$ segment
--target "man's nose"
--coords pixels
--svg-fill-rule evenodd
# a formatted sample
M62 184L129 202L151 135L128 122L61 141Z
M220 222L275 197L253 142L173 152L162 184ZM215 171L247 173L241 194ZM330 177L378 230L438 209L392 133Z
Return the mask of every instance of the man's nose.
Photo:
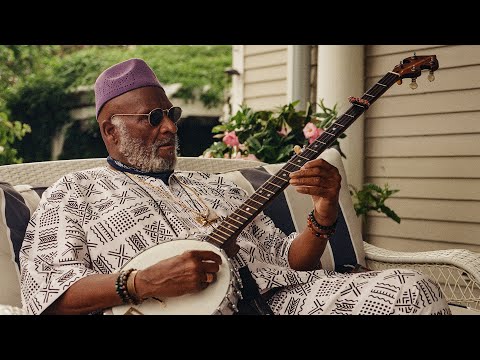
M165 115L160 124L160 131L163 132L167 132L176 133L178 129L176 124L166 115Z

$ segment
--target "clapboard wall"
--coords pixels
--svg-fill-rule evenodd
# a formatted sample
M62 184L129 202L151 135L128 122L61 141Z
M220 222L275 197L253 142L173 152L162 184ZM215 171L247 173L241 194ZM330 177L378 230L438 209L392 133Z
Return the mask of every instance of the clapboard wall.
M273 110L277 107L287 104L287 45L244 45L244 80L243 85L244 103L248 106L255 110Z
M417 79L419 87L412 91L408 85L411 80L405 80L402 86L395 85L376 102L366 114L365 129L365 181L381 185L386 183L400 192L386 202L402 219L399 225L381 214L372 214L367 217L366 238L372 244L395 250L414 251L454 248L460 247L480 252L480 45L375 45L366 47L365 86L366 90L403 59L412 55L415 50L418 55L436 54L441 68L435 73L436 79L432 84L427 79L427 72Z

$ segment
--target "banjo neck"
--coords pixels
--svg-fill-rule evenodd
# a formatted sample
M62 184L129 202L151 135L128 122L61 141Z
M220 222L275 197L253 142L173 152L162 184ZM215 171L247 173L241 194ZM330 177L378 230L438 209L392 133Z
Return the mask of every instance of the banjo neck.
M231 259L240 249L235 241L244 228L280 194L289 184L289 174L299 169L307 162L316 158L334 143L336 139L350 127L356 119L362 115L366 110L396 82L401 83L402 78L411 78L416 79L424 69L429 69L431 73L438 69L438 62L435 55L423 56L413 56L405 59L391 71L364 93L361 98L348 98L352 104L348 110L333 123L313 142L303 149L301 153L292 156L280 170L269 178L241 205L231 214L221 221L219 225L207 237L206 241L223 249Z

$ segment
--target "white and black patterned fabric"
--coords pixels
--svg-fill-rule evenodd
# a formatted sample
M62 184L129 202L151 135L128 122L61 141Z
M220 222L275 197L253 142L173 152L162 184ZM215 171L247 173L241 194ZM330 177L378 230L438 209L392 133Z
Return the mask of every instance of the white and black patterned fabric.
M418 271L407 269L389 269L387 270L345 274L329 271L319 271L309 274L302 274L309 279L302 284L281 288L267 301L275 314L322 315L417 315L431 314L436 315L450 315L451 311L438 284ZM292 276L302 276L297 274Z
M203 206L197 198L171 178L168 185L155 178L138 176L142 181L150 185L141 186L121 172L104 167L72 173L63 177L43 193L41 202L29 222L20 254L22 299L24 310L31 314L40 314L75 282L91 274L111 273L116 271L140 251L150 246L164 242L187 238L200 240L212 231L212 227L203 227L194 221L192 214L164 195L169 192L192 208ZM307 304L314 304L318 291L308 291L314 288L322 289L324 281L331 279L325 297L321 301L349 303L344 295L351 286L362 304L378 295L372 295L372 284L396 287L396 298L411 291L412 282L428 285L430 280L416 273L409 283L401 283L389 274L380 274L376 280L369 283L367 274L342 274L327 270L294 272L288 265L288 251L296 233L286 235L281 229L277 228L269 217L262 213L239 235L238 242L241 248L234 262L239 266L247 264L261 290L281 288L271 299L273 309L277 314L298 313L311 312L311 306L295 307L281 305L287 303L298 302L298 296L306 296ZM175 177L197 191L200 197L223 219L246 200L247 192L224 176L197 172L176 172ZM448 306L438 290L432 302L417 301L418 313L433 313L448 312ZM425 287L424 293L435 293L435 283ZM351 313L366 311L356 307ZM312 313L325 313L320 310Z

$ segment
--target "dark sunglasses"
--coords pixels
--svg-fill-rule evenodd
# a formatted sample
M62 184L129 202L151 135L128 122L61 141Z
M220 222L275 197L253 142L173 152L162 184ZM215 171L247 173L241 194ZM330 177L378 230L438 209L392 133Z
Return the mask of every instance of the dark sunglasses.
M165 115L176 124L181 117L182 111L180 107L175 106L167 109L156 108L152 110L147 114L113 114L110 119L116 116L147 116L149 122L152 127L155 127L159 125Z

